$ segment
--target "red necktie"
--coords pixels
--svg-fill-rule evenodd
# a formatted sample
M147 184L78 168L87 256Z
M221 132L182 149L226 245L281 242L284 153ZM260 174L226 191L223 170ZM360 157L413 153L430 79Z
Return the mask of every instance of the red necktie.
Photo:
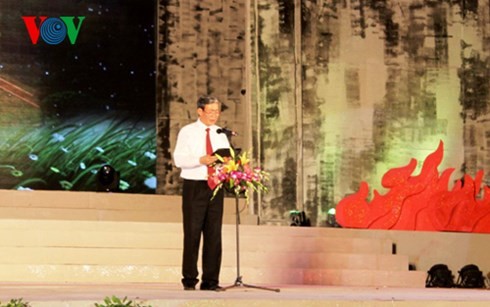
M206 154L208 155L212 155L213 153L213 151L210 138L210 133L209 135L210 128L206 128ZM214 172L214 168L213 167L208 165L207 167L208 173L208 186L213 190L217 185L211 177Z

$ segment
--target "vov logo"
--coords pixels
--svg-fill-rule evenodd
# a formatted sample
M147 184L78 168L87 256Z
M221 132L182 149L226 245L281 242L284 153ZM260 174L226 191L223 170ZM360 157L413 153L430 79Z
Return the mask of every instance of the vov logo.
M33 45L36 45L40 38L46 43L50 45L57 45L64 41L67 36L73 46L76 42L85 17L83 16L62 16L58 18L54 17L40 16L39 17L33 16L21 16L24 22ZM79 19L76 26L75 24L75 18ZM35 22L39 19L38 23Z

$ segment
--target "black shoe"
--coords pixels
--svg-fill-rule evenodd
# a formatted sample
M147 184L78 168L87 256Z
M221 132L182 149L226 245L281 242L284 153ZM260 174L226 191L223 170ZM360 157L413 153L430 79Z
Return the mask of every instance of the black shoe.
M199 281L200 280L193 278L182 278L182 280L181 280L184 290L194 290L196 289L195 286Z
M200 290L209 291L220 291L224 289L218 285L213 285L201 284L200 289Z

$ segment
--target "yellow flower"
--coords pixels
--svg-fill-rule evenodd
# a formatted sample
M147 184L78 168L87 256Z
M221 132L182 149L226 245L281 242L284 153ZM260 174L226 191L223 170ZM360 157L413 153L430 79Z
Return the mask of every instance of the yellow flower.
M232 171L237 171L239 166L234 160L230 159L224 166L224 167L228 173Z
M250 163L250 159L247 156L247 152L246 151L244 152L240 155L240 161L241 165L246 166L244 165L248 165Z

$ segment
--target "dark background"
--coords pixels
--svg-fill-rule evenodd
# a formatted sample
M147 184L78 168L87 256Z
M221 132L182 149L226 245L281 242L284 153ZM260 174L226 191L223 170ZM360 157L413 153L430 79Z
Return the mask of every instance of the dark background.
M85 111L130 111L133 116L153 120L155 115L155 15L156 7L154 1L139 1L135 0L117 1L33 1L1 0L0 5L0 62L2 66L0 73L37 91L44 115L49 116L68 116ZM60 45L48 45L40 38L37 45L32 44L21 16L43 16L51 17L68 16L85 16L77 41L72 46L67 38Z

